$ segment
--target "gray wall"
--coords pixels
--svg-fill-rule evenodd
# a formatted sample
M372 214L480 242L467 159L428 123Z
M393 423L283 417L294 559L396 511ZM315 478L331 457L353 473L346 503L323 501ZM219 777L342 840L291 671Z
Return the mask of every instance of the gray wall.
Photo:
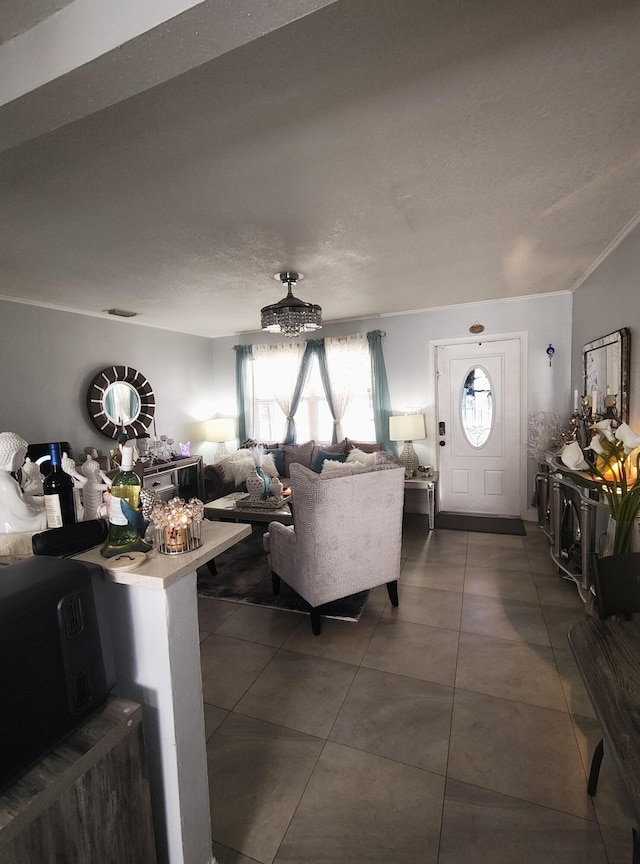
M640 429L640 346L637 341L640 337L640 292L638 285L640 278L640 228L636 228L609 256L587 280L574 293L572 345L572 377L577 381L582 381L582 347L586 343L624 327L631 331L630 425L636 430Z
M158 435L165 434L181 442L192 441L195 453L203 437L203 420L214 414L211 340L108 319L96 318L0 300L0 362L4 371L0 401L0 430L17 432L31 443L59 440L68 440L76 454L89 445L107 451L114 444L90 423L86 408L86 394L92 378L104 367L112 365L130 365L145 374L154 389L156 400L156 425Z

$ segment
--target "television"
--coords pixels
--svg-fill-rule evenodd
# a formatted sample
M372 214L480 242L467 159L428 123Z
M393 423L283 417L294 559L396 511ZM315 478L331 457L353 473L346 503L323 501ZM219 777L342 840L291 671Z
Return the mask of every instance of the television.
M104 578L101 566L68 559L45 556L35 556L0 568L0 790L4 788L87 719L107 698L112 685L112 661L105 654L111 643L102 621L102 631L94 597L93 580Z

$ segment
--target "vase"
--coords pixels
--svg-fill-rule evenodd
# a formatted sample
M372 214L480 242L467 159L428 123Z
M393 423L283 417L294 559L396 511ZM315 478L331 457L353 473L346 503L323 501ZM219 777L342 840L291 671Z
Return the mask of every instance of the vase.
M252 502L260 502L263 498L265 487L265 477L255 468L249 475L246 481L246 485L249 496L249 500Z
M606 533L604 536L601 554L601 557L607 557L616 554L621 554L640 551L640 526L637 518L634 519L632 529L629 540L628 548L616 549L616 536L617 524L613 516L609 515L608 520Z

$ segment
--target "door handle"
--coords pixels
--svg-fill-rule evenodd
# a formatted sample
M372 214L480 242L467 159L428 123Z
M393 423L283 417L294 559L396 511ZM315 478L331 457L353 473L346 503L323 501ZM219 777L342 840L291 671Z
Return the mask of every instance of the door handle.
M439 434L443 436L446 434L445 423L444 421L440 421L438 425L439 429Z

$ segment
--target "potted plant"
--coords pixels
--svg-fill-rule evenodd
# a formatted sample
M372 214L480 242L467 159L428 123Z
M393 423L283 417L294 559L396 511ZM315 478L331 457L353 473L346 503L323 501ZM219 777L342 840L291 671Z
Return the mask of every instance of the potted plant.
M561 453L561 459L566 469L556 469L562 474L570 478L575 485L602 493L609 506L610 530L607 536L612 535L605 547L604 553L617 555L634 551L634 539L640 507L640 437L624 422L614 431L611 419L606 419L593 425L594 433L585 454L576 441L566 446Z

